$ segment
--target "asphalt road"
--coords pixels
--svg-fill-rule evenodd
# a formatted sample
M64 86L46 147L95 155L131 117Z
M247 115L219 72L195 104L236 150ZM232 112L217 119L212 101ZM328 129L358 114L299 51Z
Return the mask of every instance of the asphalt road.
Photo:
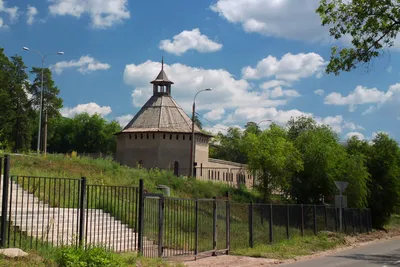
M295 263L278 265L276 266L283 267L337 267L335 266L342 267L388 267L395 266L400 267L400 238L397 238L389 240L375 243L344 251L320 258L301 261Z

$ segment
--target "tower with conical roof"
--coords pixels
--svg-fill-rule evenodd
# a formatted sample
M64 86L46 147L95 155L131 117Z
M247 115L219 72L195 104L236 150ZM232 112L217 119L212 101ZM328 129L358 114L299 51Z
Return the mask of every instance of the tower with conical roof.
M116 160L124 165L136 167L139 164L145 168L173 169L176 174L181 174L185 175L189 173L190 148L191 140L192 122L189 117L171 96L171 88L174 83L169 79L164 69L164 60L162 59L160 72L157 76L151 83L153 86L153 94L150 98L125 127L122 131L117 134L117 143ZM204 133L195 125L194 129L196 141L195 161L198 165L208 162L209 140L211 136Z

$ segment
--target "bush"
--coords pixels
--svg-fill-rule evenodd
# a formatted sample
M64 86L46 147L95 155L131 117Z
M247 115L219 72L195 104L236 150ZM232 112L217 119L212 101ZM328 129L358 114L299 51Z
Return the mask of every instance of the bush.
M56 257L56 262L61 267L118 267L122 265L122 264L118 258L116 258L114 254L101 247L92 247L85 250L85 249L73 247L65 247L60 249Z

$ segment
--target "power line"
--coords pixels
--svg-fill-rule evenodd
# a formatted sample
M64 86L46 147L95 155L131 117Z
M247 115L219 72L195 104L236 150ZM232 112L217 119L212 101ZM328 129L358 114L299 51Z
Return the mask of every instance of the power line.
M222 130L227 131L229 130L229 128L223 127L216 124L212 122L207 119L202 115L196 112L194 113L200 116L200 117L209 123L210 123L216 128L218 128Z

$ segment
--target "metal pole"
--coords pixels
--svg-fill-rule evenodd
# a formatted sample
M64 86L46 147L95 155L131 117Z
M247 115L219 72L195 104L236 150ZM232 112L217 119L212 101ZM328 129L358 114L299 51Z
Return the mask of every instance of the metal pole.
M138 250L139 254L143 255L143 240L144 220L144 183L143 179L140 179L139 182L139 205L138 214L139 212L138 219L139 222L138 227Z
M227 249L226 253L227 255L229 254L230 246L230 205L229 192L226 192L226 199L227 197L226 206L226 249Z
M85 221L85 212L86 206L85 208L86 198L86 178L84 177L81 178L80 187L80 200L79 207L80 211L79 220L79 245L82 246L83 244L84 231Z
M195 109L195 100L193 101L192 112L192 122L191 137L191 141L190 158L189 175L191 177L193 176L194 160L195 141L194 129Z
M250 248L253 248L254 244L253 233L254 233L253 224L253 205L252 200L249 205L249 244Z
M45 110L44 125L44 133L43 140L44 138L43 146L43 150L45 156L47 153L47 130L48 116L47 109Z
M339 215L339 219L340 225L339 223L340 227L340 232L342 232L342 192L340 189L340 206Z
M3 178L2 199L2 205L1 218L0 239L0 247L4 248L6 243L7 215L8 202L9 186L9 156L5 154L4 159L4 173Z
M42 60L41 77L41 88L40 101L39 118L38 138L37 143L37 154L41 153L40 152L41 137L42 125L42 118L43 100L43 83L44 69L43 71L44 66L44 62L45 56L43 57L42 55Z
M217 244L217 202L216 197L213 197L213 251L212 256L216 256Z

